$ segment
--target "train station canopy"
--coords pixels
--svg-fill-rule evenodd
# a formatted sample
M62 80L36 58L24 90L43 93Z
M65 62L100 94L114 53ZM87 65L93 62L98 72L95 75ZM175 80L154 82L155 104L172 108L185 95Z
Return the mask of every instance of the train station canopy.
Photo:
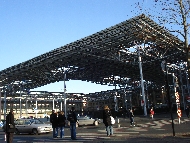
M28 60L0 71L0 80L1 86L7 86L12 85L11 89L18 92L19 88L15 83L20 84L24 82L24 87L27 89L32 89L43 86L48 84L65 80L79 80L91 82L99 84L106 84L110 85L121 84L125 84L125 79L129 79L132 81L140 81L139 58L142 60L143 79L154 83L158 85L164 84L164 75L161 66L161 62L164 60L169 63L175 63L181 61L186 61L185 57L184 43L166 29L156 23L144 14L142 14L113 26L63 46Z

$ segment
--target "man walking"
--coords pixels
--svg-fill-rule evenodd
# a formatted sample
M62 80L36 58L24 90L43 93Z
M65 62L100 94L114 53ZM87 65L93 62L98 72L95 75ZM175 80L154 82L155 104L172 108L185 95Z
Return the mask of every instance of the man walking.
M68 118L67 118L70 123L71 138L72 140L76 140L76 127L77 117L75 112L75 108L73 107L72 107L70 112L69 113Z
M55 113L55 110L52 110L52 114L50 116L50 122L52 123L53 133L53 138L57 138L58 134L58 120L57 113Z
M13 109L10 109L10 111L8 115L6 117L6 130L5 128L6 135L7 143L12 143L13 141L13 135L15 131L14 115Z

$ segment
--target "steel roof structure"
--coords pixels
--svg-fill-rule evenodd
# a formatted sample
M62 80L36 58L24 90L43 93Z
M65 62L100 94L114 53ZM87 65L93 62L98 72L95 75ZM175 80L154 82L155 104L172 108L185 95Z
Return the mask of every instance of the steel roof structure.
M142 65L144 80L153 82L157 84L164 84L164 79L163 72L160 65L163 60L171 63L175 63L179 61L185 61L185 50L183 50L183 42L173 35L169 33L166 29L160 26L148 17L142 14L111 27L66 45L48 52L29 60L0 71L0 76L1 86L6 86L11 85L11 89L15 91L19 91L19 86L16 86L24 82L24 89L32 89L56 82L63 81L66 73L66 80L79 80L93 82L99 84L123 84L123 79L129 78L133 81L140 80L139 67L139 53L142 59Z

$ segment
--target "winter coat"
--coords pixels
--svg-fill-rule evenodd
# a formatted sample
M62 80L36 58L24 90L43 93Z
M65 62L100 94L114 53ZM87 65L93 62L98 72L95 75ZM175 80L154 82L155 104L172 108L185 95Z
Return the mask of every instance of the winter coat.
M64 115L60 114L58 116L58 126L61 127L65 127L65 123L66 117Z
M14 120L14 116L11 111L6 117L6 125L5 132L10 133L14 133L15 131L15 126ZM12 124L14 127L14 128L10 128L9 124Z
M111 122L111 118L109 117L113 115L112 114L110 110L107 109L103 111L103 123L104 123L106 127L112 125Z
M52 128L54 128L58 127L58 121L57 114L56 113L52 113L50 116L50 121L52 124Z
M134 116L133 112L129 112L129 117L130 119L134 117Z
M68 115L67 120L71 122L69 123L76 123L78 119L77 120L77 116L75 112L76 111L70 111Z

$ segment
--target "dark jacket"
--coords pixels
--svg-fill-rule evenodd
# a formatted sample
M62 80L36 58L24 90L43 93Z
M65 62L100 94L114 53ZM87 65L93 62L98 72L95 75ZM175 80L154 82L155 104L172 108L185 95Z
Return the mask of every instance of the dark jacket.
M133 118L134 116L133 112L129 112L129 118Z
M14 133L15 132L15 125L14 120L14 116L11 111L6 117L6 125L5 132L10 133ZM9 124L10 125L11 123L14 127L14 128L10 128Z
M76 111L70 111L68 115L67 120L71 122L69 123L76 123L77 121L77 116L75 112Z
M189 115L190 110L189 110L188 106L185 110L186 114Z
M103 111L103 122L105 125L106 126L110 126L111 124L111 120L110 116L112 116L112 114L110 110L107 109Z
M52 124L52 128L54 128L58 127L58 121L57 114L56 113L52 113L50 116L50 121Z
M61 127L65 127L65 123L66 117L64 115L60 114L58 116L58 126Z

